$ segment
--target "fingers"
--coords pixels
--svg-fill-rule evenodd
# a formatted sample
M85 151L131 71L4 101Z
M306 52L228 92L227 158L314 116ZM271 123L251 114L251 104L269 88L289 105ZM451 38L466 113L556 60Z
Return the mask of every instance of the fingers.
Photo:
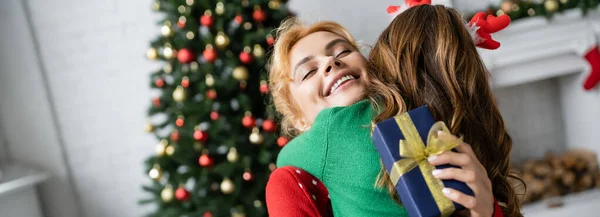
M463 143L456 147L456 149L458 152L468 154L474 157L475 157L474 151L470 145L466 143Z
M476 181L477 181L477 175L474 171L457 168L448 168L446 169L437 169L433 170L432 174L433 174L435 178L447 180L445 179L452 179L460 181L466 183L472 183Z
M463 206L468 209L475 209L477 205L477 200L472 196L467 195L461 192L451 188L443 188L442 191L444 195L453 201Z
M463 153L449 152L445 152L441 154L436 156L432 156L428 158L428 160L431 164L436 166L438 165L451 164L456 166L467 167L472 165L474 161L472 157L467 154Z
M456 147L456 150L461 153L465 153L470 155L475 156L474 151L473 151L471 146L465 143L463 143ZM438 131L438 138L440 138L442 140L455 140L459 138L449 133L447 133L443 131Z

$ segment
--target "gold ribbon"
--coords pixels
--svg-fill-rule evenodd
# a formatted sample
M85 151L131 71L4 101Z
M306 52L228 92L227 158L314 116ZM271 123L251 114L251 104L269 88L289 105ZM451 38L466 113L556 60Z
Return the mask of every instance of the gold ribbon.
M400 177L418 166L432 195L441 213L441 216L449 216L453 213L455 209L451 200L442 194L442 190L444 186L443 182L432 175L432 171L436 168L428 162L427 158L431 156L438 155L446 151L449 151L461 144L462 144L462 138L450 137L452 138L442 138L438 137L438 131L442 131L450 134L449 130L443 122L436 122L430 129L427 140L427 147L423 142L411 118L407 113L394 117L406 140L400 140L400 155L402 159L395 162L390 172L390 177L394 185L399 181Z

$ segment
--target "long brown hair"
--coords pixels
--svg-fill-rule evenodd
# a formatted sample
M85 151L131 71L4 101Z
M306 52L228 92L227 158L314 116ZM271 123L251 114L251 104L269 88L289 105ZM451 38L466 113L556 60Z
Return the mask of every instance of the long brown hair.
M439 5L422 5L409 9L398 15L382 33L369 56L371 77L386 84L386 89L378 85L370 87L369 94L376 102L382 112L375 117L373 121L378 122L422 105L428 105L437 120L446 122L454 135L464 135L464 140L470 144L479 160L486 169L493 186L493 194L498 201L507 203L502 212L507 216L521 216L519 200L509 180L511 178L519 179L510 172L510 155L512 140L506 131L504 123L491 90L487 71L477 52L476 48L461 16L456 10ZM378 180L378 186L386 186L392 195L395 191L387 175L384 171Z

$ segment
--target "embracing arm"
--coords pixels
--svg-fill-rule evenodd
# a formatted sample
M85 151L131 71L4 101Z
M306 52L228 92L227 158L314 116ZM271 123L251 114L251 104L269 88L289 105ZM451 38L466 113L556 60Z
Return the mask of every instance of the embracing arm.
M286 166L277 169L272 173L267 184L266 191L266 200L269 216L286 217L327 217L332 216L327 190L321 182L310 174L298 168L290 166Z

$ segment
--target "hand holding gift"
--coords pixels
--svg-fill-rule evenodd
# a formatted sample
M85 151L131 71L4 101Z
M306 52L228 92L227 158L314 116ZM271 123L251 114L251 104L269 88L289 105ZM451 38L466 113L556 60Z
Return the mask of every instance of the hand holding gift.
M444 188L442 191L446 197L470 210L464 210L472 217L483 217L492 216L494 209L494 202L491 183L487 175L487 171L479 161L475 155L470 145L463 143L455 148L456 152L445 152L439 155L435 155L428 158L428 161L435 166L449 164L462 167L459 168L436 169L431 173L437 178L443 180L455 180L463 182L473 191L474 196L468 195L451 188ZM455 136L440 130L438 136L445 139L455 139Z
M390 176L391 181L395 185L403 204L411 217L425 217L448 216L467 207L470 216L492 216L494 205L490 181L487 177L486 171L476 158L471 148L460 139L450 134L449 130L443 122L435 122L432 115L427 107L424 106L378 123L377 122L373 135L374 143ZM454 148L458 152L451 152Z

